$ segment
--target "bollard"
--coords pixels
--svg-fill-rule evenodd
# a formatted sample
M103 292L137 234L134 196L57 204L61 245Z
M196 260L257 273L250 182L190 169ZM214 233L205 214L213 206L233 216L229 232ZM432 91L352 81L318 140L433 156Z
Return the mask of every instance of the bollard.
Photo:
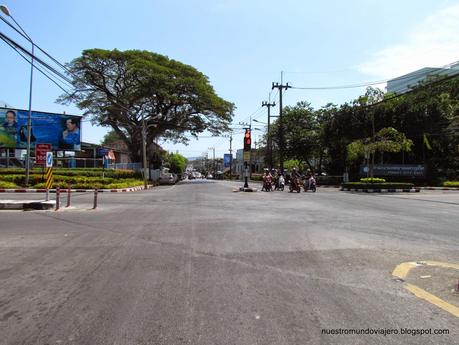
M49 188L46 188L46 201L49 201Z
M56 202L55 211L59 210L60 204L60 187L56 187Z
M67 192L67 203L66 207L70 207L71 201L71 185L68 185Z
M94 193L94 202L93 209L96 209L97 207L97 202L98 190L99 189L95 188Z

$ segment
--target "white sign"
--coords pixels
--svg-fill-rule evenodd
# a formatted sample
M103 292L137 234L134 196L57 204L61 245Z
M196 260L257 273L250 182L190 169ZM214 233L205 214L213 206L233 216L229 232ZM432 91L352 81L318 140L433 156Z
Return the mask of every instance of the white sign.
M51 152L46 152L46 167L48 168L53 167L53 153Z

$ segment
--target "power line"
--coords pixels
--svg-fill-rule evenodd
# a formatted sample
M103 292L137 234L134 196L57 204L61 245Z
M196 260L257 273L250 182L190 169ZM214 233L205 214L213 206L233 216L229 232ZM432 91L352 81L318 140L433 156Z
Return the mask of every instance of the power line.
M71 94L54 79L54 78L47 74L47 73L37 66L33 66L41 73L58 87L64 92L70 95ZM15 47L9 42L2 37L0 36L0 38L19 54L24 60L30 64L31 63L23 53Z
M321 86L317 87L313 86L309 87L300 87L292 86L293 89L312 90L328 90L343 89L358 88L372 86L381 84L386 83L392 80L400 81L416 79L417 77L426 75L426 72L421 70L416 72L399 77L394 78L368 82L357 83L344 85L330 86ZM437 68L442 69L447 69L456 64L459 63L459 60ZM430 73L432 75L440 75L441 71L435 71ZM458 71L454 74L459 74L459 69Z

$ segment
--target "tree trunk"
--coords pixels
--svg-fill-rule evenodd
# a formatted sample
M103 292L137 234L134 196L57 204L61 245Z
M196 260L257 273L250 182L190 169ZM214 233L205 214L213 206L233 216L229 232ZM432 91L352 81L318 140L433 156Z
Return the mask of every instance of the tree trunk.
M318 174L320 175L322 172L322 164L324 153L324 152L322 149L319 157L319 158Z

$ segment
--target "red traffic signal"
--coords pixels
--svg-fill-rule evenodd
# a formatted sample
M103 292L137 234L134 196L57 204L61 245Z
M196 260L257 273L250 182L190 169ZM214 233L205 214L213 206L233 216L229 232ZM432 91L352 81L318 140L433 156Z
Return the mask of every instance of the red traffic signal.
M244 151L250 151L251 149L251 133L249 129L247 129L245 130L244 139Z

